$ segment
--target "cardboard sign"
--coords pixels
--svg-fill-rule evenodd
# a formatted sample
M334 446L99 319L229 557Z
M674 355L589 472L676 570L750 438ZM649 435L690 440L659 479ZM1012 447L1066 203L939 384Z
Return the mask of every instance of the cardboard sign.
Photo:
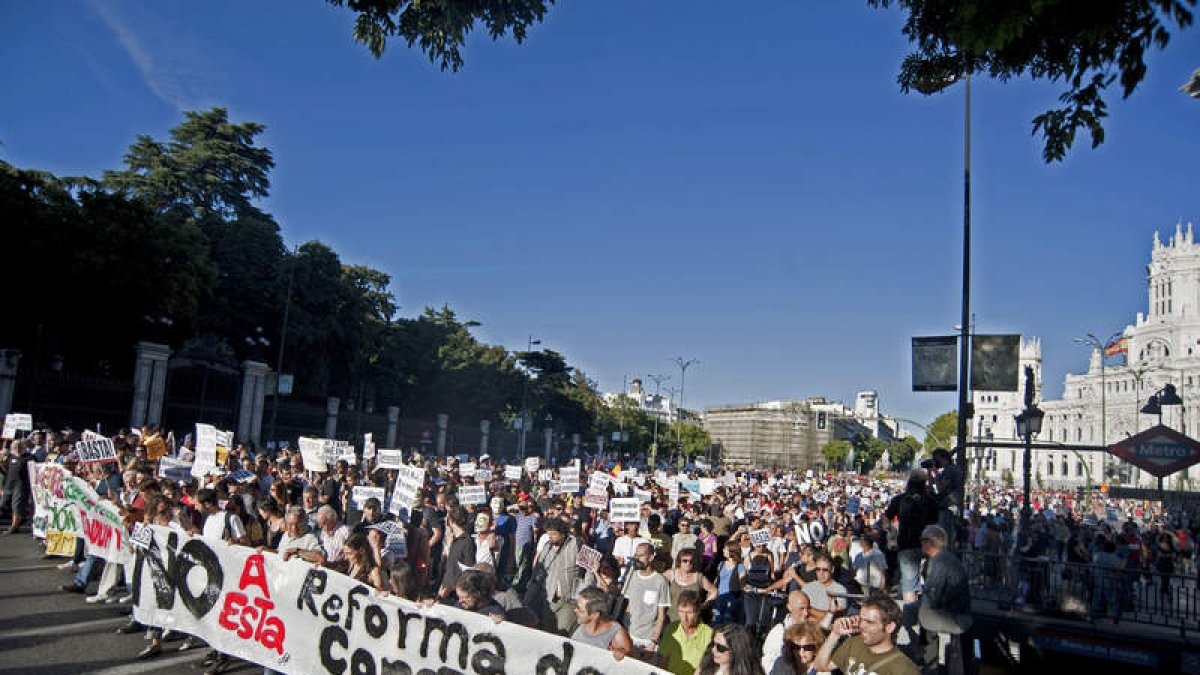
M589 546L584 545L579 550L576 561L577 566L589 572L595 573L601 560L602 556L601 552Z
M711 478L700 478L698 481L699 493L703 496L707 496L713 494L716 488L716 480Z
M560 470L561 490L566 494L575 494L579 492L580 488L580 483L579 479L580 471L578 467L565 467Z
M185 482L190 480L192 476L191 472L193 465L191 462L187 462L170 457L165 457L159 460L157 475L173 482Z
M600 471L590 473L588 484L588 491L597 492L606 491L611 479L610 475Z
M4 420L2 437L5 439L15 439L18 431L23 431L28 432L32 431L32 415L27 413L11 413L6 415Z
M420 496L420 492L425 480L425 469L419 467L401 466L398 474L391 501L388 506L389 512L398 516L403 520L407 521L410 510L416 507Z
M81 463L87 464L117 461L115 446L110 438L101 438L96 440L84 441L78 441L75 445L75 451Z
M554 479L554 471L551 469L539 469L536 473L536 477L539 482L547 482Z
M602 493L589 491L584 494L584 507L593 508L603 510L607 508L608 504L608 497L607 492Z
M753 530L750 532L751 542L752 546L763 546L769 544L771 539L771 535L769 530L764 528L764 529Z
M641 503L648 503L651 501L652 497L651 493L648 491L637 489L636 488L633 492L634 497Z
M352 490L351 502L354 508L360 511L364 509L365 502L371 498L378 499L381 506L386 498L385 489L380 487L358 486L354 486Z
M535 457L527 457L524 462L526 472L532 475L536 473L540 465L540 461L538 457L534 456Z
M519 465L506 465L504 475L507 480L518 481L521 479L523 472L523 467Z
M640 502L635 498L614 498L610 500L610 520L615 523L620 522L640 522Z
M366 459L374 457L376 453L376 448L373 439L373 434L371 433L364 434L363 457Z
M561 484L560 481L555 480L551 480L548 485L548 496L557 496L562 494Z
M493 475L491 469L481 468L477 468L474 474L474 480L479 483L491 482Z
M395 470L400 469L403 465L403 451L399 449L379 449L376 451L375 462L376 468L388 470Z
M299 445L305 471L311 471L322 472L328 470L324 452L325 444L324 439L319 439L299 437ZM200 425L197 425L198 434Z
M796 525L797 541L801 544L823 544L828 537L828 533L822 521L818 520L814 520L806 523L803 522Z
M485 487L481 485L476 485L472 486L460 486L457 491L460 503L465 506L481 505L486 503L487 497Z
M471 462L460 463L458 467L458 472L461 477L474 477L476 470L476 464Z
M620 496L626 495L629 491L629 487L624 483L613 479L609 484L612 488L615 495Z
M147 452L147 458L151 461L155 461L163 457L167 454L166 441L160 436L156 434L143 442Z

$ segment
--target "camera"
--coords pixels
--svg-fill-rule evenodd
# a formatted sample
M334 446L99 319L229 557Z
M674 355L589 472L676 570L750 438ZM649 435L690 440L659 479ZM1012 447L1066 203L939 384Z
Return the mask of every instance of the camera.
M920 468L928 470L934 470L937 466L936 462L932 458L921 461L919 464Z

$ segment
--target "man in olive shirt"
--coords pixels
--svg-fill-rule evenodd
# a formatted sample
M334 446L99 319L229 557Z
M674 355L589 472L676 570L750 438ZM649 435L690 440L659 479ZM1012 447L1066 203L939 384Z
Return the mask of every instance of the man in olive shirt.
M670 623L665 631L658 650L667 660L667 669L674 675L692 675L699 665L710 645L713 635L712 627L700 621L700 595L695 590L690 589L681 592L676 601L676 609L680 620Z
M895 645L893 637L901 622L901 610L894 600L881 593L874 593L861 603L860 615L835 620L829 636L822 645L812 665L818 672L830 671L836 668L847 674L872 673L876 675L920 675L920 669Z

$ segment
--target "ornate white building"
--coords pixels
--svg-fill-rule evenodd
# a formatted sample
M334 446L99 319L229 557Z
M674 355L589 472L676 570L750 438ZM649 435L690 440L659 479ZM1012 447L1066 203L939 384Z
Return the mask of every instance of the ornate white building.
M1039 401L1038 406L1046 413L1038 441L1064 443L1064 450L1034 450L1032 473L1036 485L1071 487L1108 482L1157 486L1157 478L1105 453L1070 451L1070 444L1109 445L1158 423L1157 417L1138 413L1151 395L1169 383L1176 387L1184 406L1163 406L1162 423L1193 437L1200 436L1200 301L1200 244L1194 242L1191 222L1185 231L1181 223L1165 245L1155 232L1148 274L1148 315L1138 311L1135 324L1126 326L1122 334L1127 341L1126 363L1119 365L1104 365L1100 349L1093 350L1087 373L1066 375L1062 400ZM976 413L971 434L974 440L1017 440L1014 418L1024 406L1024 378L1022 374L1019 392L973 392ZM1020 485L1023 474L1023 449L990 448L968 453L972 474L989 480ZM1027 364L1034 367L1038 389L1042 386L1040 342L1036 338L1023 340L1020 349L1021 373ZM1200 487L1200 464L1166 479L1164 486L1175 489Z

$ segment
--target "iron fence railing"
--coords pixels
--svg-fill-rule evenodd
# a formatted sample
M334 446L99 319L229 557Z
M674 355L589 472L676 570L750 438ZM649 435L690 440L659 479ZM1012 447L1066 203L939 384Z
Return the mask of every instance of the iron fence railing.
M995 602L999 609L1016 609L1082 621L1101 619L1178 628L1181 633L1200 630L1200 589L1195 575L1168 574L1125 569L1105 569L1089 564L1069 563L1041 558L1033 559L968 551L963 558L968 571L973 599Z

